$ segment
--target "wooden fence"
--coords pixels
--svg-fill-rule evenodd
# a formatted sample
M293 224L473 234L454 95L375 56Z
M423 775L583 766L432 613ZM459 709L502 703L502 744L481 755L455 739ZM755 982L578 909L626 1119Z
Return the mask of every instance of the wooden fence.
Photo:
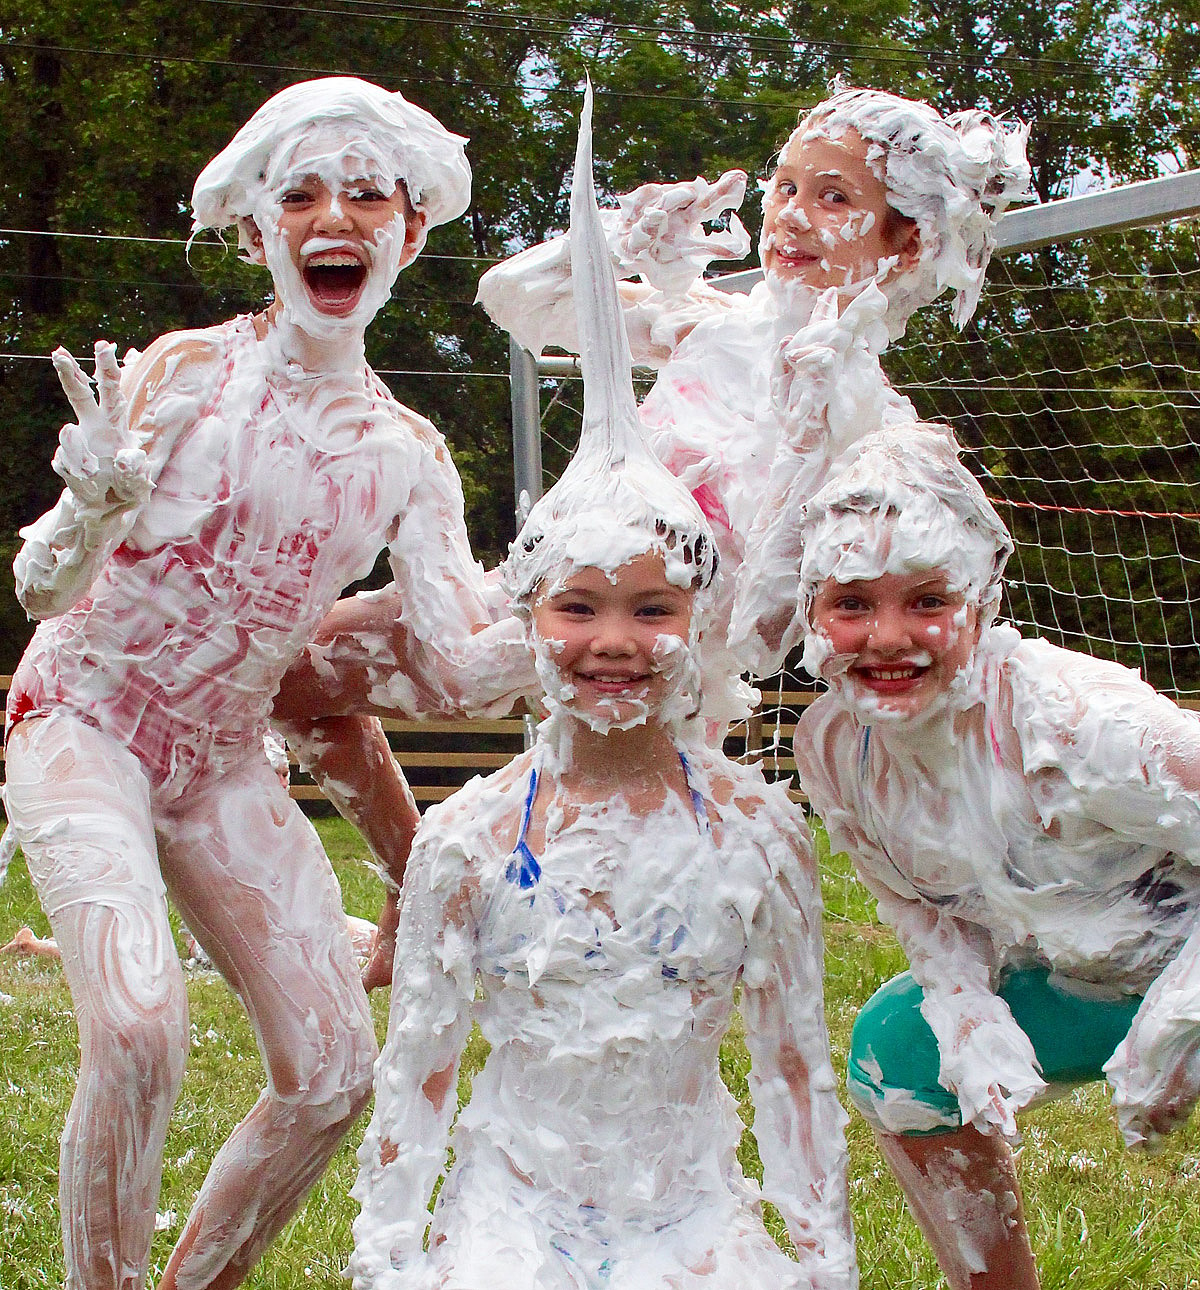
M475 775L485 775L504 765L523 748L525 723L519 712L499 719L440 719L420 721L386 719L382 722L394 755L409 782L420 807L445 799ZM783 688L793 681L786 677L782 687L778 679L763 683L764 706L747 721L734 727L724 749L735 760L759 759L769 780L787 779L793 800L804 801L796 776L791 744L799 714L817 696L812 689ZM302 801L324 801L322 792L296 765L292 757L291 796ZM0 675L0 695L6 694L11 678ZM1191 699L1180 705L1200 710L1200 702Z
M475 775L485 775L505 765L524 745L525 721L518 711L499 719L434 719L421 721L386 719L382 722L394 755L409 782L420 807L445 799ZM812 691L781 689L769 691L769 706L735 728L725 745L728 755L738 759L760 756L770 779L789 778L794 797L801 800L795 780L795 765L790 743L800 711L815 697ZM322 801L322 791L298 768L292 756L291 795L300 801ZM0 698L6 695L12 677L0 675Z

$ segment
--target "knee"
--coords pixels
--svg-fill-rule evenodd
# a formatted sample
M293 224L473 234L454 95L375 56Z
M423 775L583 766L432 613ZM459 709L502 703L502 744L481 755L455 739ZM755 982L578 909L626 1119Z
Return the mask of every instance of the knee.
M144 1107L173 1105L182 1086L188 1048L188 1025L186 996L181 984L177 990L169 990L153 1008L143 1008L119 1020L80 1022L81 1062L87 1069L93 1083L102 1083L117 1095L136 1098Z
M897 1134L916 1134L951 1130L962 1126L957 1097L939 1083L940 1057L936 1040L919 1010L923 992L907 972L882 985L861 1009L853 1027L847 1067L847 1092L858 1110L876 1131Z
M295 1075L294 1101L297 1113L313 1133L348 1128L367 1105L371 1097L373 1069L379 1051L370 1025L365 1021L361 1024L341 1023L318 1044L301 1053Z

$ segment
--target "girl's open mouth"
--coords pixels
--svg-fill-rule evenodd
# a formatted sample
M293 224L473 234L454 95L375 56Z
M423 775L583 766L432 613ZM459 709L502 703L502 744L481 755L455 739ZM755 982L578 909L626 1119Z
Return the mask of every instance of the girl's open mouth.
M306 264L303 271L304 282L315 303L325 312L338 313L351 311L357 303L367 279L368 269L356 256L348 252L324 252L313 256Z

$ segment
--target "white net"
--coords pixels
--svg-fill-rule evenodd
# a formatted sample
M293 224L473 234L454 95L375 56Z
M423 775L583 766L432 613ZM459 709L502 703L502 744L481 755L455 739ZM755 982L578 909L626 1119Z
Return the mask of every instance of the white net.
M1200 276L1200 242L1196 220L1180 220L1154 228L1111 234L994 260L980 311L966 334L956 334L943 310L914 318L906 341L884 357L890 375L924 415L951 423L1018 544L1009 566L1005 615L1024 631L1137 668L1154 686L1180 700L1200 699L1200 415L1200 322L1195 305Z

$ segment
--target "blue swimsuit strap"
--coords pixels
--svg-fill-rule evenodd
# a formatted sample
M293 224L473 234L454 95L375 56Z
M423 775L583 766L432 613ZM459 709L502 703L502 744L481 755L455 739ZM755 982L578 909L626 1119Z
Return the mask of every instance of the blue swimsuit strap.
M539 782L538 770L535 765L531 769L518 838L512 852L506 871L507 880L527 889L535 885L539 880L541 873L540 863L527 844L526 838ZM709 834L711 829L707 808L703 797L693 782L691 767L686 756L682 751L677 751L684 774L697 823L702 834Z
M690 764L685 754L677 749L679 758L685 777L691 801L698 825L702 834L711 834L711 827L706 805L703 797L693 782Z
M535 885L540 877L541 871L539 862L527 845L526 836L537 791L539 779L538 771L535 764L531 769L519 835L506 870L507 881L516 882L521 888L529 888Z

